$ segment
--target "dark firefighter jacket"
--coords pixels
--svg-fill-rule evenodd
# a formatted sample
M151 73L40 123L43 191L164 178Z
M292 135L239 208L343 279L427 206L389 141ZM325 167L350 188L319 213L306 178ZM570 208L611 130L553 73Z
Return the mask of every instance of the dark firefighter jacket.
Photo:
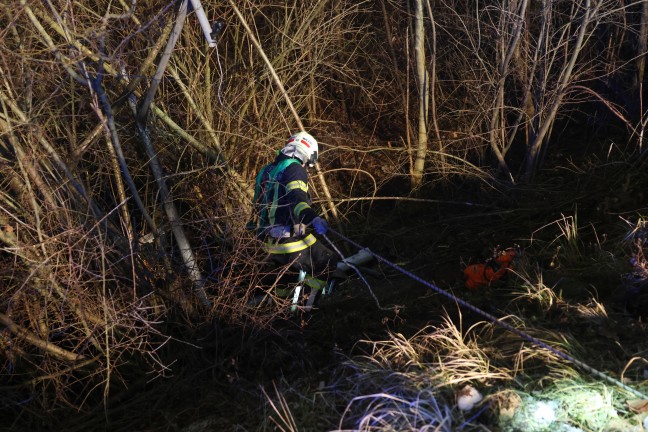
M255 204L258 217L257 229L262 233L269 228L279 226L292 227L298 224L309 225L318 214L311 208L311 200L308 190L308 173L299 160L292 158L280 153L272 163L263 168L257 177L255 192Z

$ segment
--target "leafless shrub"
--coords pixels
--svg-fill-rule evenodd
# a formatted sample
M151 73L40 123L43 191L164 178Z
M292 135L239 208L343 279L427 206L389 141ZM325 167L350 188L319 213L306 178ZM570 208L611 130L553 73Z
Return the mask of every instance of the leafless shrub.
M26 2L17 8L2 7L2 63L0 166L3 190L0 200L2 279L2 346L8 378L19 392L51 392L56 397L40 399L44 407L77 406L109 394L111 380L119 378L129 363L144 364L158 376L169 368L159 349L171 340L163 324L169 311L178 310L192 322L218 320L264 326L287 310L278 297L274 309L251 308L249 302L259 290L274 295L258 240L244 229L249 213L249 189L254 175L294 129L281 115L281 99L226 3L212 5L211 14L221 14L227 25L216 50L205 50L200 28L187 24L167 69L149 121L152 142L171 193L206 278L203 288L211 307L208 311L199 301L179 258L169 224L160 210L158 183L149 169L153 161L143 152L128 97L140 98L147 89L156 56L164 46L174 19L174 3L155 6L122 3L100 6L96 13L82 5ZM338 2L335 11L316 1L295 3L291 8L249 3L244 11L272 58L299 112L309 112L309 128L324 130L335 96L333 89L343 82L367 92L369 101L374 92L356 68L361 46L367 47L365 25L356 20L368 3ZM116 154L115 138L119 138L123 155ZM126 168L134 183L126 185ZM111 109L106 112L101 88ZM6 400L22 400L11 393ZM147 223L142 212L151 214Z
M212 2L207 13L227 23L216 49L206 49L202 33L191 13L161 81L147 124L153 149L144 150L133 112L148 87L175 20L176 3L105 2L97 4L26 1L0 7L0 250L0 319L3 331L0 336L8 404L34 397L42 407L78 406L106 397L129 367L146 366L156 377L165 373L173 360L162 358L160 348L172 340L164 321L170 312L177 313L189 324L218 320L264 326L283 313L281 308L262 310L248 305L259 289L273 295L257 240L244 227L249 215L250 190L255 175L296 127L250 40L226 2ZM597 90L581 88L602 76L598 46L604 46L608 75L627 64L618 47L596 37L602 23L614 28L615 35L634 35L635 25L624 26L625 11L611 2L552 2L554 10L530 8L523 18L517 2L478 4L455 0L434 3L439 41L435 55L438 135L430 172L485 177L491 174L479 165L490 149L505 156L515 146L545 146L540 130L553 124L551 110L578 95L598 95ZM412 111L408 11L399 3L385 1L386 15L376 2L310 0L287 5L269 1L245 2L240 9L268 55L304 123L322 141L325 178L334 185L334 200L345 201L342 218L354 216L354 196L373 197L388 180L408 175L412 157L407 135ZM190 278L172 230L182 224L206 281L202 286ZM581 27L587 29L578 56L570 48ZM169 203L177 207L180 221L171 223L162 208ZM567 77L566 62L572 57L577 61ZM161 179L168 185L170 198L160 192ZM457 337L441 332L439 341ZM324 201L315 182L316 201ZM375 50L386 42L392 50ZM150 168L159 163L160 174Z

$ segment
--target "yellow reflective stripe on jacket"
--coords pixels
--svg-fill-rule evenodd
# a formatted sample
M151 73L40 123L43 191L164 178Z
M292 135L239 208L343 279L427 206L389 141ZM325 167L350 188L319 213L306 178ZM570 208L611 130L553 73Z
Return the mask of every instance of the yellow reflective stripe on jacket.
M308 192L308 186L306 182L299 180L288 182L285 187L287 193L288 192L295 189L300 189L304 191L304 192Z
M305 202L301 202L294 206L293 212L295 217L298 218L301 212L308 208L310 209L311 207Z
M303 250L313 245L317 240L313 234L310 234L303 239L293 242L278 244L271 242L266 242L266 249L269 253L274 254L284 254L298 252Z

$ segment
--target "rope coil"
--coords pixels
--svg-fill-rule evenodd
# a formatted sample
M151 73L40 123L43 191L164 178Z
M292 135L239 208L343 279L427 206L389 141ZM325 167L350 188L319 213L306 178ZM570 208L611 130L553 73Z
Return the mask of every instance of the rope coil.
M525 339L542 348L546 349L591 374L625 390L642 399L648 400L648 395L637 390L620 381L605 374L564 352L541 341L525 332L514 327L491 314L480 309L441 288L404 269L396 264L391 262L386 259L329 227L328 230L357 248L366 250L379 261L393 268L442 295L446 296L462 306L486 318L490 321L511 332ZM373 291L372 294L377 301ZM326 240L330 242L325 235ZM363 277L362 280L367 283ZM357 268L353 268L358 272Z

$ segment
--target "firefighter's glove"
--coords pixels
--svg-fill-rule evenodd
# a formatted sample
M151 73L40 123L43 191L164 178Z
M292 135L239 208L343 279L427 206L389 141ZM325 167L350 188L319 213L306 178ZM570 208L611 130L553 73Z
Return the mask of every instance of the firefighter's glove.
M324 219L320 217L317 217L313 219L312 224L317 234L323 235L324 233L325 235L328 230L328 224L325 219Z

